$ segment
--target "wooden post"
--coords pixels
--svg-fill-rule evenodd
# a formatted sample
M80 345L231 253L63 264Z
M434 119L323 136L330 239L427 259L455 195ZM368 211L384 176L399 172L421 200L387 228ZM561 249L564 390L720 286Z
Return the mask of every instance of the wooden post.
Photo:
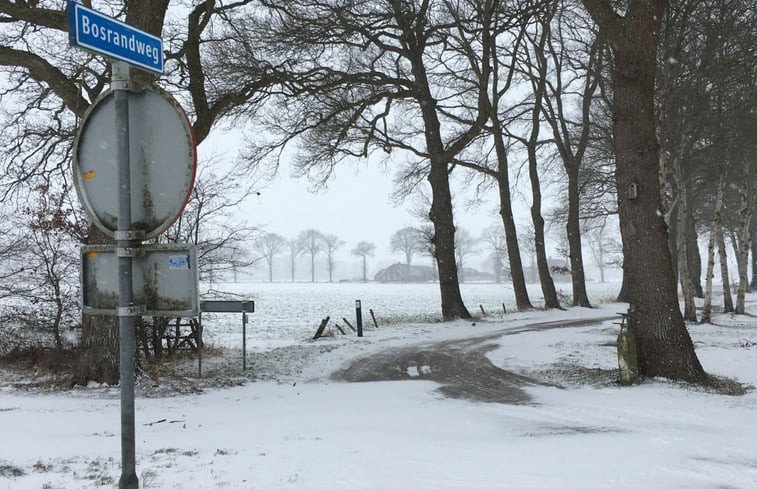
M371 309L369 309L370 314L374 324L375 328L378 329L378 327L377 322L374 313L375 312Z
M486 314L485 310L483 306L484 305L479 305L481 311L483 316L487 315Z
M313 338L314 340L319 338L323 333L327 324L330 319L329 315L327 317L323 319L315 334Z
M346 335L345 331L337 324L335 323L334 325L337 329L342 335Z
M505 313L506 315L507 311L506 308L505 303L502 303L503 313Z
M356 330L353 326L347 319L343 317L342 319L353 332L356 332Z

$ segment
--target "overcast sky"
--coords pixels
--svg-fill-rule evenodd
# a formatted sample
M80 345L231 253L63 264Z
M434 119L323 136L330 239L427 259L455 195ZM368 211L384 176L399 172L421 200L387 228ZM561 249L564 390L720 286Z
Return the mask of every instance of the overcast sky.
M277 179L268 187L260 189L261 195L251 197L242 210L251 222L263 226L269 231L278 233L288 238L294 237L302 230L314 228L323 232L336 235L346 242L340 253L340 258L353 260L348 253L360 240L376 243L376 260L401 261L401 255L392 255L389 248L389 241L392 234L403 226L418 226L422 222L410 213L412 202L396 205L391 198L393 187L391 168L386 173L376 166L363 163L358 171L353 165L345 164L337 168L335 176L326 189L315 193L308 191L311 186L305 178L295 179L288 168L282 169ZM465 196L472 193L459 186L455 191L457 204L455 211L456 225L466 228L477 237L486 226L498 223L498 215L494 214L496 193L491 191L487 203L476 209L464 208ZM235 158L240 137L233 133L216 131L199 147L200 165L210 156L231 162Z

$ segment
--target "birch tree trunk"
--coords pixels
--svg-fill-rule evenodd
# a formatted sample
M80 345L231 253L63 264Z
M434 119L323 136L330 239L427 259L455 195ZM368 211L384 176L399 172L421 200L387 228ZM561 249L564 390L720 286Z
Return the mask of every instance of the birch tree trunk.
M688 189L681 172L680 161L677 161L675 165L675 178L678 189L678 195L677 216L678 224L676 228L678 269L684 302L684 311L683 316L684 320L697 321L695 302L694 300L695 292L694 287L689 270L689 259L686 238L686 227L685 223L688 213Z
M727 257L727 253L722 224L719 218L716 233L716 237L718 244L719 259L721 271L721 277L724 303L723 312L726 313L734 312L734 306L732 298L728 268Z
M716 194L716 199L710 226L707 250L707 267L705 281L705 288L702 323L711 323L712 309L712 294L714 271L714 249L717 238L717 229L723 225L720 223L725 187L725 175L721 174L718 182Z
M751 206L752 194L750 180L751 176L747 166L747 171L740 190L740 195L741 207L739 213L738 248L738 254L737 258L739 278L735 314L745 314L745 296L748 286L748 264L749 242L749 227L752 215L752 204Z

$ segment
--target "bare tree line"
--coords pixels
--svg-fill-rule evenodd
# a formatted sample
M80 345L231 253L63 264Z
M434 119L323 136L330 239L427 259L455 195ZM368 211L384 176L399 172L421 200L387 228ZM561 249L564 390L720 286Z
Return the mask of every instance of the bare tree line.
M421 229L438 270L443 319L470 318L458 288L464 259L452 210L451 175L462 175L496 195L504 238L508 265L519 310L533 307L525 285L521 250L532 245L546 307L563 307L556 294L546 253L543 196L545 178L560 175L565 203L563 215L572 283L572 305L588 307L581 240L610 214L618 214L623 251L624 299L630 303L643 375L705 381L683 321L698 319L692 298L702 290L711 308L715 247L720 257L724 310L731 300L726 262L730 242L739 265L735 310L742 313L749 284L748 261L757 196L754 164L755 88L754 53L755 1L630 2L621 8L609 0L461 1L391 0L346 4L323 0L279 3L266 0L191 4L188 14L175 21L167 1L100 2L98 7L167 40L168 71L158 83L186 101L199 142L222 120L242 121L260 129L246 146L243 163L275 173L284 148L294 148L296 170L316 183L325 182L344 160L379 155L397 168L398 194L411 195L428 185L427 227ZM4 109L1 132L3 173L0 183L5 201L39 188L66 189L65 168L76 123L91 102L108 87L109 65L96 57L68 50L49 39L66 37L65 13L56 2L0 1L0 63L6 86L0 94ZM529 182L531 240L519 235L513 208L513 176L522 174ZM315 257L324 252L333 273L333 254L342 244L312 234L288 242L293 266L296 250L305 247L315 281ZM697 234L708 234L706 286L701 287ZM136 71L132 80L135 87L157 82L153 77ZM678 280L685 296L683 315L677 301ZM356 247L365 262L370 246Z

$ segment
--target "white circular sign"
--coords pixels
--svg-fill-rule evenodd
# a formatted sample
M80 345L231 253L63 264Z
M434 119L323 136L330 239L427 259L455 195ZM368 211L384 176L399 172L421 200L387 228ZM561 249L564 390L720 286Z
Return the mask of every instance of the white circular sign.
M139 92L129 92L129 121L132 230L142 230L148 240L162 233L180 216L191 194L196 172L196 151L193 133L186 115L178 103L168 94L151 89ZM117 228L119 196L116 116L113 92L109 91L92 104L83 118L74 146L73 169L76 189L83 206L96 226L112 238Z

